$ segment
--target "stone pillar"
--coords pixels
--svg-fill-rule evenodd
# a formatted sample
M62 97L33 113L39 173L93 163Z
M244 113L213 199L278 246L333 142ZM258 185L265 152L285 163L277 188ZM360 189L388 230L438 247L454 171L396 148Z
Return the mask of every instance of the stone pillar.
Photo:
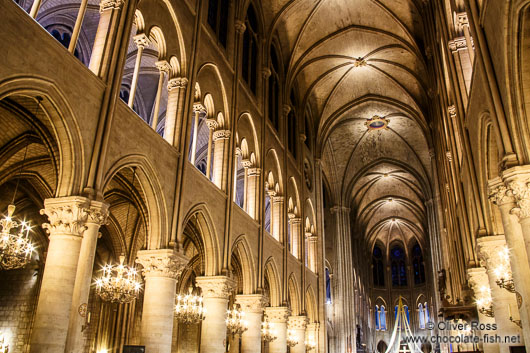
M226 191L226 182L227 176L229 140L232 133L228 130L216 130L213 135L214 146L213 179L214 184L221 190Z
M492 302L494 312L495 320L497 324L497 333L502 337L512 335L520 334L518 327L509 320L509 314L510 308L517 308L515 295L499 287L496 283L496 278L494 270L500 260L499 254L506 244L504 236L485 236L477 239L477 246L480 258L486 263L487 273L489 284L491 290ZM502 353L509 353L509 344L499 344L499 351Z
M516 215L510 212L517 207L511 190L505 187L500 178L495 178L489 182L489 197L491 201L499 207L501 217L507 245L510 250L510 263L516 291L522 296L522 304L519 309L519 313L523 327L523 332L528 351L530 351L530 281L527 280L530 278L530 268L528 262L527 252L521 226Z
M212 153L213 133L218 125L217 121L214 119L207 119L206 122L209 132L208 142L207 153L207 162L206 177L211 180L213 179L211 170L212 164Z
M155 64L159 71L159 78L156 95L154 103L153 116L151 124L151 127L156 131L159 120L160 102L162 96L163 84L165 79L165 75L170 73L171 67L166 60L162 60L155 63Z
M88 214L87 210L90 203L89 199L77 196L73 196L45 200L44 209L40 212L47 215L49 222L42 225L50 235L50 238L45 266L31 338L30 353L64 353L65 349L74 289L83 233L86 228L85 224Z
M301 241L300 236L301 232L301 218L297 217L293 213L291 218L290 216L291 238L292 254L298 259L300 259L300 245Z
M259 167L247 168L247 185L246 196L247 212L254 220L258 220L259 217L258 214L257 200L259 200L259 190L261 170Z
M137 52L134 70L130 88L130 93L128 102L128 106L132 109L133 107L135 95L139 77L139 73L141 66L141 62L143 51L149 44L149 39L145 34L141 33L134 36L134 41L137 47Z
M90 70L100 78L106 78L110 64L111 57L111 53L116 41L116 34L119 22L119 14L124 2L123 0L100 0L100 17L92 51L89 67Z
M273 341L269 343L269 353L287 353L287 319L290 313L289 308L285 307L266 307L265 310L266 317L273 326L277 334L277 338Z
M318 339L319 337L319 323L314 322L316 323L311 323L307 325L306 332L306 341L309 342L314 342L315 344L315 351L319 352L318 351L319 343ZM356 341L352 343L352 348L354 352L356 349Z
M177 253L171 249L160 249L158 250L144 250L138 252L138 257L136 261L143 266L142 272L145 278L144 299L141 324L141 344L146 346L146 352L171 353L176 286L177 277L189 260L182 255Z
M226 334L227 336L226 319L228 302L228 298L236 283L231 279L225 276L203 276L196 278L197 285L201 288L202 292L204 308L206 309L205 319L202 324L200 351L211 353L224 353L226 349Z
M277 195L275 196L271 196L271 219L273 220L272 224L271 235L280 242L284 242L283 231L282 233L283 227L283 219L284 221L283 213L283 209L284 197Z
M298 343L290 349L290 353L305 353L306 351L305 343L306 333L306 329L308 322L307 316L288 316L288 329L293 331L294 334Z
M199 126L199 122L201 115L205 116L207 112L205 107L200 103L194 103L193 106L193 131L191 148L190 155L190 160L191 164L195 165L196 157L196 151L198 132Z
M315 235L311 233L306 233L306 237L308 242L308 267L312 272L317 273L317 261L316 257L317 251L317 245L318 237Z
M181 135L180 137L183 104L186 86L189 81L185 78L172 78L168 80L167 90L168 88L168 95L164 131L163 138L169 143L174 146L179 146Z
M241 335L241 353L255 353L261 346L261 325L264 306L267 304L264 296L260 294L253 294L249 295L236 295L236 302L241 306L241 310L245 313L245 317L248 322L248 330Z
M90 207L87 211L86 229L83 234L79 256L71 308L70 313L70 318L66 348L66 353L77 353L83 351L84 347L84 343L82 331L82 326L86 323L87 308L93 271L95 253L100 226L106 223L108 215L108 204L96 201L91 201Z
M479 292L482 287L486 287L489 288L489 282L487 273L485 267L480 267L476 268L471 268L467 270L469 283L475 294L475 297L477 297ZM484 353L499 353L499 343L482 343ZM489 324L495 324L495 319L478 312L478 315L480 323ZM480 332L481 335L488 334L492 334L492 332L484 330Z

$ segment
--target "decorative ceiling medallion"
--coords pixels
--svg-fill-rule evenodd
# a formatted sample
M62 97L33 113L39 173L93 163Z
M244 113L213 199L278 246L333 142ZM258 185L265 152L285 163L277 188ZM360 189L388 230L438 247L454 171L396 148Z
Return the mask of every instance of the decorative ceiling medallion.
M365 126L370 130L379 130L388 128L389 120L379 116L375 115L373 117L369 119L365 122Z
M362 67L366 66L367 63L366 60L361 57L359 57L354 60L354 67Z

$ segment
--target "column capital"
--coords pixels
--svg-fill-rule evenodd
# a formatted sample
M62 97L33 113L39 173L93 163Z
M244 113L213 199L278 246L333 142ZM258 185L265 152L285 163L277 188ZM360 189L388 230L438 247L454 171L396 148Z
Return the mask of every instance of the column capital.
M515 199L511 190L506 187L502 181L500 177L498 177L488 181L488 197L491 202L498 206L510 203L515 204Z
M483 286L489 286L489 281L486 269L483 267L477 267L475 268L469 268L467 271L467 275L468 281L470 286L476 294Z
M294 329L305 330L309 322L308 318L305 316L289 316L288 319L288 328L290 329Z
M214 130L218 127L218 124L216 120L214 119L206 119L206 124L209 130L213 131Z
M273 203L280 203L284 201L284 197L280 195L273 195L275 196L271 196L271 199Z
M203 297L206 298L219 298L226 299L231 293L236 286L236 282L232 279L226 276L201 276L196 278L197 285L201 288Z
M240 20L235 20L235 24L234 22L236 32L240 34L244 33L246 29L246 26L244 22Z
M247 159L243 159L242 162L241 161L243 167L246 168L250 168L252 166L252 162L251 161Z
M506 245L505 239L503 235L499 235L495 236L485 236L477 239L477 251L480 258L489 266L494 263L497 263L499 259L499 253L503 250Z
M461 50L467 49L467 43L465 37L458 37L451 40L448 43L449 50L450 49L453 53L458 51Z
M139 34L136 34L133 38L134 41L137 47L140 48L145 49L149 44L149 39L144 32Z
M456 119L457 113L456 107L453 103L452 105L448 106L448 108L447 108L449 116L454 119L455 117Z
M86 227L86 222L88 217L90 202L88 198L77 196L69 196L71 197L51 198L45 200L44 206L45 208L40 210L40 214L48 217L50 223L45 223L41 226L51 235L59 234L72 235L81 237Z
M246 313L262 313L265 307L268 303L267 297L261 294L250 294L246 295L236 295L236 302L241 306L241 310Z
M288 216L289 220L292 225L298 225L302 222L300 217L298 217L294 214L290 213Z
M260 176L261 174L261 168L257 167L251 167L253 168L248 168L247 174L249 177L254 176Z
M213 134L213 141L215 141L221 139L225 139L225 140L229 139L231 135L231 131L229 130L216 130Z
M91 201L89 208L87 212L87 219L86 224L95 224L101 226L107 224L109 212L109 204L104 202L96 201Z
M168 91L171 91L177 88L185 88L188 82L188 79L184 77L175 77L177 78L172 78L168 80L167 87Z
M521 220L530 217L530 178L524 178L520 176L512 179L506 180L506 184L514 197L517 207L514 207L511 211L512 214L516 214Z
M339 213L341 212L348 213L350 212L350 208L342 206L337 205L332 207L331 206L330 211L333 213Z
M101 0L100 3L100 13L102 13L107 10L115 9L119 9L123 6L124 2L123 0Z
M145 278L154 277L165 277L175 279L179 276L189 260L188 258L172 249L159 249L157 250L143 250L138 252L138 256L136 262L143 266L142 272Z
M281 323L286 323L289 315L290 315L290 309L287 307L268 307L266 308L265 309L265 314L269 320L270 322Z
M171 65L165 60L160 60L156 62L155 61L155 66L157 67L160 72L169 73L171 70Z
M200 114L206 114L207 112L206 108L203 104L199 102L195 102L194 104L193 102L193 112L198 112Z

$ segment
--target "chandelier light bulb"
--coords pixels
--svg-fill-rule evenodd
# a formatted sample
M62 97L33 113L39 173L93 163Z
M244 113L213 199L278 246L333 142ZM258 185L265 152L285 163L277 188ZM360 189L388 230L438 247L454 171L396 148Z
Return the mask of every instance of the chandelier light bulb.
M35 248L31 242L29 236L31 229L30 223L25 221L17 222L13 217L15 209L15 205L8 205L8 215L0 220L1 233L0 244L0 269L7 270L21 268L28 264L31 260L32 255L35 250Z

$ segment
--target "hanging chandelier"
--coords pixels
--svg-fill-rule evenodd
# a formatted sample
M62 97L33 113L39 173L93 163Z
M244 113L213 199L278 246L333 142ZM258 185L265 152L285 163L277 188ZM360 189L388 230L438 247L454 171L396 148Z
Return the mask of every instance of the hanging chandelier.
M512 293L515 293L515 286L510 267L510 253L508 247L504 246L498 253L498 260L494 269L493 273L496 279L496 283L499 287L507 290Z
M244 332L248 330L248 321L244 319L245 313L236 307L235 303L232 310L227 310L227 318L226 320L227 328L232 335L240 335Z
M206 310L203 305L203 297L196 295L192 294L193 289L190 285L188 294L184 295L179 294L177 297L177 303L175 307L175 315L178 322L186 324L196 324L200 322L205 319Z
M0 334L0 353L8 353L9 351L9 345L5 342L5 338L3 333L1 331Z
M96 287L96 293L100 296L102 300L113 303L125 304L137 299L142 284L138 281L137 271L134 267L130 267L123 264L124 260L124 256L120 256L120 265L112 265L108 264L103 267L103 273L102 277L98 278L95 283Z
M8 214L4 218L0 220L1 231L0 240L0 269L9 270L24 267L31 259L34 247L29 238L29 233L31 229L29 222L22 221L18 222L12 218L16 207L12 204L8 206Z
M289 347L293 347L297 345L298 343L298 342L295 335L294 330L290 329L287 332L287 344Z
M271 323L266 319L262 324L262 330L261 328L262 333L262 337L263 341L267 342L271 342L275 340L277 337L277 332L274 328L274 325Z

